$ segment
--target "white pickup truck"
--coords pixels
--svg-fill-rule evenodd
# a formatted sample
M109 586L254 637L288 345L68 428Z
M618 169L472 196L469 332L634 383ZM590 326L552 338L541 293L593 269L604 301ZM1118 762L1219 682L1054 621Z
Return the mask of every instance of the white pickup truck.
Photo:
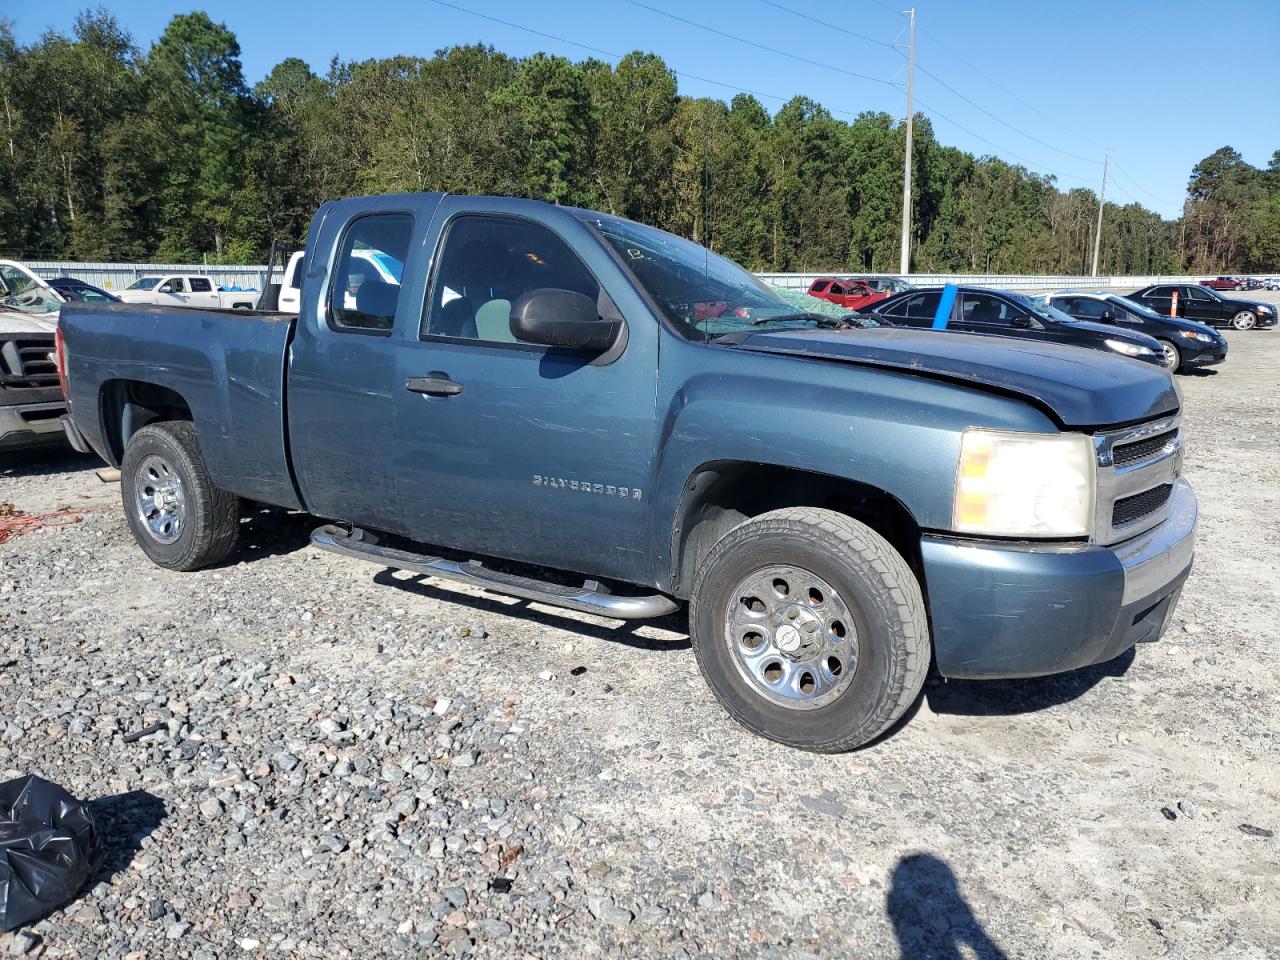
M128 303L205 308L216 308L253 309L257 303L259 295L258 291L221 291L209 277L196 274L169 274L160 276L141 277L116 295L123 301Z
M344 294L344 306L348 309L354 308L356 293L364 280L371 279L396 286L400 285L403 272L403 263L384 252L357 248L351 252L353 262ZM297 314L299 308L303 270L304 251L293 253L283 271L278 301L277 312Z

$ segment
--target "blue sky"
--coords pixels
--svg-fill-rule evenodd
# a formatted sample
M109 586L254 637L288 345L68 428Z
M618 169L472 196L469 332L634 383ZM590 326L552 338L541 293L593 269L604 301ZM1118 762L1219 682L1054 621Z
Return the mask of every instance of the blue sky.
M1120 170L1108 181L1108 200L1141 202L1169 217L1179 214L1191 166L1220 146L1231 145L1261 167L1280 146L1280 0L1100 2L1039 3L1009 0L917 0L917 109L932 117L939 140L980 154L993 153L1042 173L1058 173L1060 186L1098 186L1103 151L1112 149ZM891 46L905 37L905 0L776 0L785 10L764 0L552 0L541 5L500 0L448 0L457 6L608 52L655 51L680 75L681 93L731 98L735 87L779 96L808 95L844 118L866 109L905 114L905 91L891 82L905 79L905 61ZM202 7L239 37L246 76L253 83L285 56L299 56L322 72L332 56L355 59L404 53L425 55L451 44L481 41L518 56L545 49L578 60L593 54L584 48L534 35L427 0L272 2L223 0ZM35 40L47 27L68 30L86 0L7 0L1 15L13 21L20 42ZM105 3L144 48L158 36L171 15L199 7L153 0L117 0ZM637 3L785 52L784 57L655 13ZM806 14L877 43L796 16ZM782 101L761 96L764 106L776 111Z

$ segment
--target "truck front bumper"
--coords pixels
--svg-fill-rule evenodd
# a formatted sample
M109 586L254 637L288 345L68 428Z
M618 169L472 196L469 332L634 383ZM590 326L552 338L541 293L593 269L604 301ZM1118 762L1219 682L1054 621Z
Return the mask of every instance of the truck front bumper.
M1195 495L1187 481L1178 479L1170 498L1170 515L1159 527L1112 547L1089 545L1040 546L927 536L921 542L936 661L942 676L957 678L1002 678L1040 676L1110 660L1137 643L1158 640L1169 622L1192 564L1198 510Z
M9 450L57 440L63 436L63 428L59 418L66 410L66 405L57 387L51 389L33 388L6 390L0 395L0 450Z

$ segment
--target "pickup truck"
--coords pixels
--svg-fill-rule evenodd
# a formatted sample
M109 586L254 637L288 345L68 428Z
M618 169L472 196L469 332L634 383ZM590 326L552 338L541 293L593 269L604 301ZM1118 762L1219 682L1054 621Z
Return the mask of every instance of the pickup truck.
M56 369L51 358L54 350L56 323L65 298L20 263L0 259L0 452L63 441L64 431L60 418L66 413L65 399L59 390Z
M831 302L850 310L859 310L885 299L889 294L876 289L866 281L827 277L814 279L807 292L810 296Z
M932 662L944 677L1030 677L1103 662L1166 629L1192 563L1198 504L1184 478L1180 397L1162 367L1072 347L897 328L859 327L790 306L742 268L687 240L611 215L512 198L416 194L344 199L321 206L309 231L298 315L71 304L62 313L57 352L70 406L69 437L122 469L122 506L138 546L156 564L183 572L220 563L235 549L242 499L327 517L311 541L326 551L608 618L667 616L688 600L688 628L703 676L728 713L754 732L793 746L832 753L869 743L902 716L917 696ZM398 283L368 274L366 250L403 265Z
M217 287L209 277L196 274L171 274L162 276L141 277L115 295L125 303L222 309L229 308L249 310L256 307L259 295L258 291L224 290Z

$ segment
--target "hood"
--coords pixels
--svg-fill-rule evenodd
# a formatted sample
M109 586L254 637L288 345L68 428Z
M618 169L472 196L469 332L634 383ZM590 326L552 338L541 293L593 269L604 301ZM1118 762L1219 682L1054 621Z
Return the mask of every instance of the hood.
M1145 346L1158 352L1159 347L1149 335L1133 330L1127 330L1117 326L1098 322L1077 320L1069 325L1069 330L1086 332L1096 335L1100 339L1114 339L1138 344Z
M1265 308L1264 312L1269 313L1276 308L1276 305L1268 301L1254 301L1243 299L1236 297L1222 297L1222 302L1232 307L1247 308L1257 311L1261 308Z
M749 334L735 341L736 348L908 372L1015 395L1040 406L1065 428L1106 427L1142 421L1178 411L1180 403L1171 375L1158 366L1093 350L1012 338L957 336L945 333L901 328L882 328L869 330L829 331L822 330Z

